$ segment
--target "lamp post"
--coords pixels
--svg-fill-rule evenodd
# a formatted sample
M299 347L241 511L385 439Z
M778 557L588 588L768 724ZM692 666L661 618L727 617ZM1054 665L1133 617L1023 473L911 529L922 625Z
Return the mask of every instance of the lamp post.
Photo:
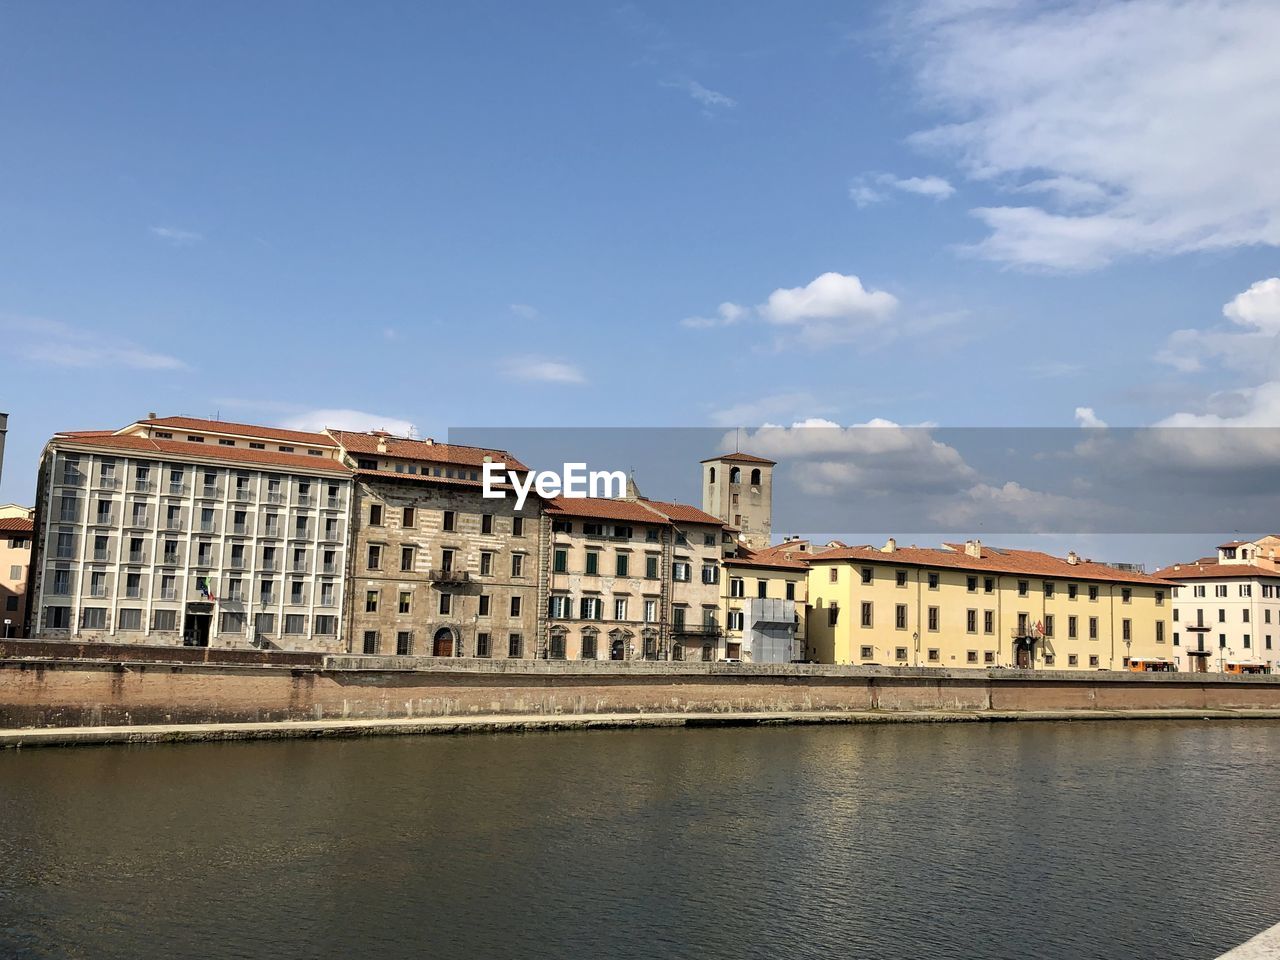
M12 620L9 618L4 618L4 636L6 640L10 637Z

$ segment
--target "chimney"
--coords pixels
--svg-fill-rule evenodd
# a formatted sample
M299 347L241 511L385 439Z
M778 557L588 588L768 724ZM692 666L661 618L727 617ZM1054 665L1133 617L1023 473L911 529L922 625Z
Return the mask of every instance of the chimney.
M158 414L153 411L148 413L147 418L151 420L158 419Z
M381 454L386 454L388 449L385 436L379 436L377 444L377 452Z
M896 540L892 537L887 539L886 543L882 549L882 552L891 554L896 552Z
M981 541L977 539L965 541L965 554L971 557L980 559L982 555Z
M1070 550L1067 556L1067 563L1071 565L1075 565L1079 563L1079 558L1077 554L1074 550Z

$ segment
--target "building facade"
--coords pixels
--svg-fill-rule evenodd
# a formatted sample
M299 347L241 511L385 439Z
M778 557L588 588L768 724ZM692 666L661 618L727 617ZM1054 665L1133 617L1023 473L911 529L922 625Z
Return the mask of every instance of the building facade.
M717 660L726 655L719 600L725 533L721 520L689 505L650 500L634 495L624 499L556 499L546 506L547 545L544 595L548 620L547 656L553 659L634 660Z
M44 448L39 468L27 635L88 641L339 651L345 648L342 622L351 502L351 473L337 458L337 446L327 435L181 417L146 418L118 430L69 432L56 435Z
M382 655L525 658L538 656L544 634L538 599L541 500L531 495L520 512L515 510L513 497L483 498L481 473L484 462L504 462L519 473L525 468L507 452L371 433L329 431L354 477L353 541L347 635L351 652Z
M819 662L902 666L1050 668L1071 670L1126 669L1132 659L1173 660L1171 582L1156 577L1070 556L1063 559L1034 551L993 548L974 541L937 548L898 547L892 539L883 548L863 547L833 548L810 556L808 642Z
M1217 554L1185 564L1175 564L1156 572L1158 576L1173 582L1173 646L1181 669L1203 672L1258 670L1273 672L1278 661L1277 646L1280 636L1280 538L1272 534L1255 541L1233 541L1219 545Z
M739 543L733 555L724 560L725 571L722 604L726 635L726 658L749 662L787 662L810 659L805 632L808 562L784 551L783 545L755 551Z
M14 504L0 505L0 637L26 637L26 601L27 583L32 547L33 532L32 509Z

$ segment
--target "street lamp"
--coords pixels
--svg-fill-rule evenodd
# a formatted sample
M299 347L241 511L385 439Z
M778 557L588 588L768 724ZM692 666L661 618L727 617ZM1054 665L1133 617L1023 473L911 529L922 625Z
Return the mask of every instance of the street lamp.
M10 637L12 620L9 618L4 618L4 636L6 640Z

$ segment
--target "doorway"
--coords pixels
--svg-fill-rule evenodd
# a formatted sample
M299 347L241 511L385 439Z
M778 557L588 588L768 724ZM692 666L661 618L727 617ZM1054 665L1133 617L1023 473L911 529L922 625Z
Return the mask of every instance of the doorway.
M1016 647L1015 656L1016 667L1020 669L1031 669L1033 665L1032 662L1032 646L1028 643L1019 642Z
M623 640L617 639L612 642L610 650L610 659L617 661L625 660L625 646Z
M183 636L183 642L185 646L208 647L210 636L212 620L212 613L195 613L187 612L184 617Z
M433 645L433 656L438 657L452 657L454 649L454 633L448 628L442 628L434 634Z

